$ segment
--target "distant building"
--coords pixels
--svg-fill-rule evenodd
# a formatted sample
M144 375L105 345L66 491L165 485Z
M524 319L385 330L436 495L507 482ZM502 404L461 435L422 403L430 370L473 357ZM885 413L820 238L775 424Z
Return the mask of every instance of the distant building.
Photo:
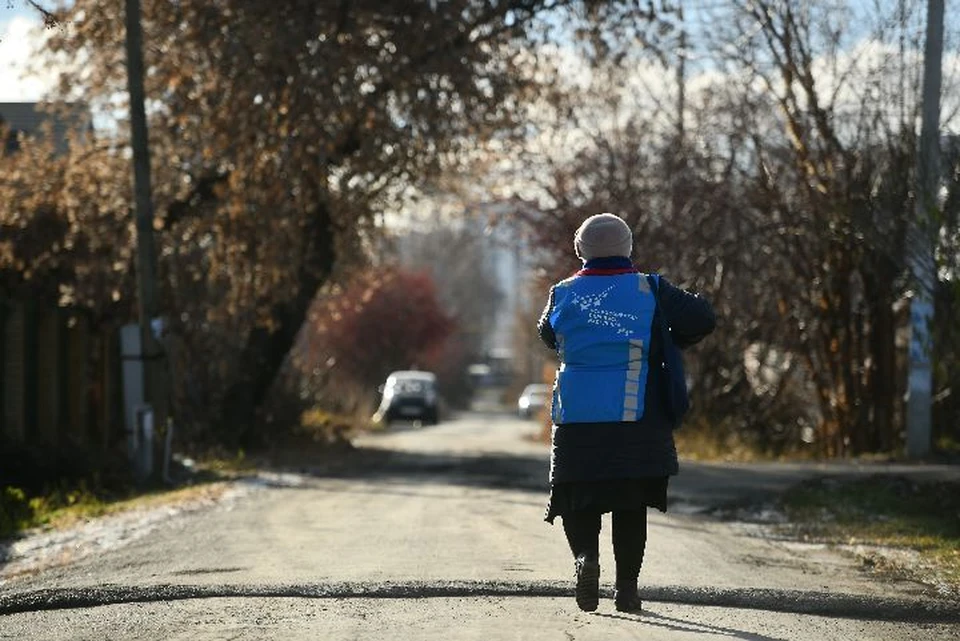
M512 216L517 206L510 202L483 204L480 217L486 225L486 235L490 240L487 257L504 297L491 330L489 350L504 359L515 350L514 330L518 312L523 305L530 277L532 261L530 255L531 249L519 226Z
M518 210L529 208L528 204L516 201L503 201L480 205L475 210L474 223L482 227L488 241L485 259L494 275L502 296L494 322L490 325L487 340L489 362L500 379L521 378L523 382L538 381L546 351L533 334L534 320L546 301L546 291L540 292L532 290L535 266L540 257L537 249L528 236L526 225L518 214Z
M82 103L63 103L55 106L36 102L1 102L0 107L0 127L8 129L4 146L5 153L12 153L19 149L21 136L37 137L43 135L48 128L52 135L58 152L62 153L67 150L70 133L79 133L83 135L92 135L93 129L92 116L88 107Z
M439 256L444 256L440 273L434 275L439 283L447 279L442 269L452 270L452 264L474 264L473 273L482 273L494 290L465 287L461 281L457 283L456 293L473 299L482 294L484 309L493 311L492 316L476 324L474 334L485 362L473 372L475 377L504 381L516 374L528 377L539 371L538 352L543 347L538 343L529 347L530 340L517 336L518 322L531 308L539 312L545 301L546 291L532 299L530 285L537 256L521 222L516 215L518 208L529 205L512 201L470 204L467 212L451 220L436 219L420 230L407 230L395 237L394 247L402 263L409 265L428 265ZM446 239L437 232L441 229L451 233L454 229L465 240L459 241L453 256L445 243L454 241L453 237ZM444 301L457 309L463 308L454 301Z

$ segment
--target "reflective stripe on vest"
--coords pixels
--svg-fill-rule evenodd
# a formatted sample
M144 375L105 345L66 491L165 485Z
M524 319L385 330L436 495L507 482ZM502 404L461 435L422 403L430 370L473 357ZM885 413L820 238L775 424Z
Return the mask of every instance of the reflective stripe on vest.
M549 319L555 333L561 362L555 383L552 416L554 423L637 421L642 418L644 411L644 395L649 367L649 348L656 302L645 275L637 273L621 273L613 275L578 275L557 284L554 289L554 304Z

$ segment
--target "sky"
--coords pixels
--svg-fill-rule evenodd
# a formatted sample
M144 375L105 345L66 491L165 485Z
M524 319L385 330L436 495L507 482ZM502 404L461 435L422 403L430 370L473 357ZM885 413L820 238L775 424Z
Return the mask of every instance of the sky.
M37 101L56 79L52 73L28 73L28 65L32 50L42 41L43 35L42 22L34 11L14 0L0 0L0 102Z
M0 0L0 102L29 101L39 100L56 82L56 74L50 71L30 71L29 64L34 50L41 45L45 36L39 14L22 0ZM956 52L945 52L944 73L945 87L958 80L952 76L960 72L960 62ZM959 107L955 104L945 104L944 118L956 117ZM662 85L662 81L647 82L647 87ZM656 75L664 72L657 70L648 70ZM641 77L650 74L638 73L638 83ZM641 93L646 90L641 86Z

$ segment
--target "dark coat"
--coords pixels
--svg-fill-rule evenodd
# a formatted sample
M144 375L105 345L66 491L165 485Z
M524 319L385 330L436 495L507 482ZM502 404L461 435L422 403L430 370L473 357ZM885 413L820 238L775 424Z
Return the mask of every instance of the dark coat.
M664 412L665 377L660 367L654 365L662 362L663 348L658 331L654 331L651 338L649 371L644 398L645 415L637 422L577 423L553 426L550 483L581 481L659 477L677 474L679 469L671 422ZM709 302L698 295L674 286L661 277L659 289L660 304L669 321L675 343L682 348L697 343L715 329L715 315ZM547 304L538 322L538 331L542 341L556 351L556 337L549 322L555 289L551 288ZM615 265L616 258L587 262L586 267L606 267ZM659 327L661 307L653 317L653 328Z

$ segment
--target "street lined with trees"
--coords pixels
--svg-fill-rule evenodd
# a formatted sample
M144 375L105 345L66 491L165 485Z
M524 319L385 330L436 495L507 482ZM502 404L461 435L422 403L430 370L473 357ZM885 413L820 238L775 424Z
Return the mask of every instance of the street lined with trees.
M157 486L129 474L150 403L159 412L154 440L179 450L152 474L173 483L232 479L198 491L179 514L168 494L139 526L95 535L50 553L60 567L0 576L0 619L16 638L222 637L225 630L291 636L507 636L599 638L628 634L669 637L954 639L958 525L951 519L960 434L960 21L946 11L940 88L933 59L938 26L928 3L790 0L433 0L423 2L210 0L29 0L47 27L35 67L59 74L45 123L29 131L0 122L0 534L0 567L36 542L32 526L106 511L106 503ZM716 333L692 351L686 370L694 406L681 432L712 442L711 452L842 460L745 466L685 462L671 489L670 514L652 516L651 558L643 570L645 609L636 617L574 612L567 549L542 521L549 454L538 425L506 414L517 399L493 395L550 377L553 353L530 345L547 286L579 268L570 240L586 215L614 211L632 227L636 266L706 295L718 316ZM388 372L431 369L445 403L464 408L478 382L496 380L478 409L436 418L435 389L420 422L372 430L371 415ZM147 395L126 406L131 363L147 364ZM872 573L891 549L902 562L895 576ZM787 514L806 514L818 528L790 532ZM933 431L911 431L911 417L930 411ZM133 349L123 334L137 323L147 346ZM490 339L497 330L513 339L494 355ZM923 455L922 465L868 462Z
M527 217L534 243L549 252L542 264L552 279L574 270L567 242L585 212L614 211L633 224L639 264L690 286L716 302L720 324L716 337L697 350L693 397L705 429L745 440L770 453L805 450L824 456L903 452L908 374L907 346L911 329L910 302L918 290L910 258L920 250L908 240L916 209L916 180L925 11L919 3L794 3L774 2L676 3L652 50L614 49L585 46L583 59L592 63L593 81L585 88L571 82L540 109L543 136L573 143L574 151L541 162L533 177L550 206ZM955 78L950 72L943 92L942 167L936 223L929 250L938 257L932 335L934 439L943 444L957 443L956 396L957 215L958 173ZM662 70L656 86L637 71L654 65ZM565 125L573 119L582 138L577 140ZM945 61L955 69L956 57L950 53Z
M359 0L333 3L143 2L141 18L156 247L158 311L164 318L171 415L183 439L234 446L262 444L295 421L305 382L287 373L312 310L333 291L349 292L356 274L390 271L389 217L428 204L438 188L463 200L462 212L481 202L515 202L516 235L526 237L545 282L573 270L567 240L585 214L614 210L634 225L639 265L699 289L715 301L722 322L716 339L700 349L691 380L699 425L775 454L799 449L827 457L904 451L911 292L909 229L915 210L925 11L918 3L673 2L511 1L462 0L406 5ZM73 141L65 153L40 139L24 139L0 160L0 274L4 294L80 310L97 327L118 326L136 319L136 273L123 10L101 0L79 0L49 9L48 49L62 73L54 98L88 106L106 126ZM940 190L934 253L938 267L932 333L934 445L953 452L958 441L957 251L960 156L957 152L956 26L947 16L942 97ZM446 349L476 357L477 310L455 301L448 283L438 282L440 305L454 305ZM474 293L496 299L495 286ZM373 375L356 376L361 392ZM312 364L301 371L317 385Z

